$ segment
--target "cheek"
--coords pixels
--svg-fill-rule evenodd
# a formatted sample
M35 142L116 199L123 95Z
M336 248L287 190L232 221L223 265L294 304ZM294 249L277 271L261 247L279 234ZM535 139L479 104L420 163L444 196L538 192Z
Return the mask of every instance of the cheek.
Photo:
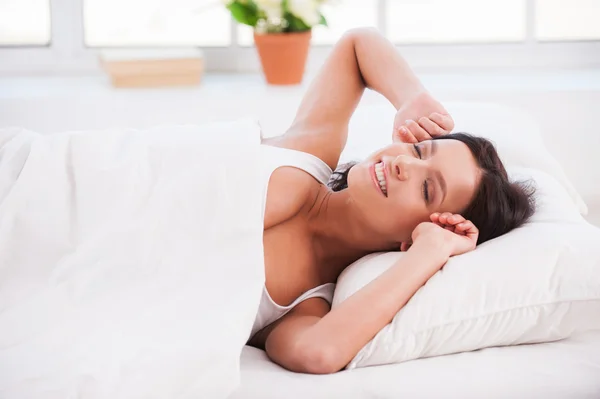
M408 219L419 215L426 208L419 194L417 187L413 187L410 183L406 183L396 192L390 202L390 206L394 208L396 213L400 213L404 217Z
M393 199L393 202L388 213L393 216L388 222L389 227L410 235L414 229L418 224L429 220L430 213L417 193L404 191L402 194Z

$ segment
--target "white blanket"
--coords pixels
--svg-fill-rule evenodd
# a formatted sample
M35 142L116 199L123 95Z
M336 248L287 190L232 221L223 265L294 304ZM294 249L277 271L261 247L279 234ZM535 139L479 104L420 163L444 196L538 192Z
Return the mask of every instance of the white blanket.
M268 176L260 160L257 145L237 145L231 140L217 140L205 126L201 135L191 129L115 130L96 132L75 132L45 136L18 129L0 130L0 395L3 399L22 398L170 398L219 398L229 396L239 381L239 358L256 314L264 281L262 236L264 204Z

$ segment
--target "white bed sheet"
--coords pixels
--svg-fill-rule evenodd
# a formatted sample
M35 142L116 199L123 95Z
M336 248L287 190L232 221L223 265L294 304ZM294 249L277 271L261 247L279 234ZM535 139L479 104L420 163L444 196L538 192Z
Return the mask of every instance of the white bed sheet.
M364 368L322 376L292 373L269 361L264 352L250 347L245 347L241 361L241 385L230 399L285 399L385 398L436 399L441 398L480 399L600 399L600 330L558 342L487 349L473 352L423 359L392 365Z

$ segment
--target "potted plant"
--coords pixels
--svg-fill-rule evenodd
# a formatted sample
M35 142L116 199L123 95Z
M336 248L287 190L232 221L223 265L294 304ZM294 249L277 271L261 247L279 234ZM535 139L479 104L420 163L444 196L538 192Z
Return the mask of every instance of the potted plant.
M326 19L321 12L322 5L328 0L225 0L226 5L237 22L253 27L255 44L259 54L264 74L268 83L281 85L290 84L298 84L302 81L311 37L311 28L317 25L327 25Z

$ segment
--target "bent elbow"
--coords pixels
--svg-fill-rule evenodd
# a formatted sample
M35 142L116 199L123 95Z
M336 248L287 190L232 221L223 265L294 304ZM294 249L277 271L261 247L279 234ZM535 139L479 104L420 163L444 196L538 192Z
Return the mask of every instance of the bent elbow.
M301 365L301 370L298 371L311 374L332 374L342 370L345 366L345 364L342 360L338 349L334 347L305 346L298 349L299 364Z
M376 35L381 35L380 31L377 28L365 26L366 27L357 27L349 29L344 33L344 36L347 36L360 37Z

